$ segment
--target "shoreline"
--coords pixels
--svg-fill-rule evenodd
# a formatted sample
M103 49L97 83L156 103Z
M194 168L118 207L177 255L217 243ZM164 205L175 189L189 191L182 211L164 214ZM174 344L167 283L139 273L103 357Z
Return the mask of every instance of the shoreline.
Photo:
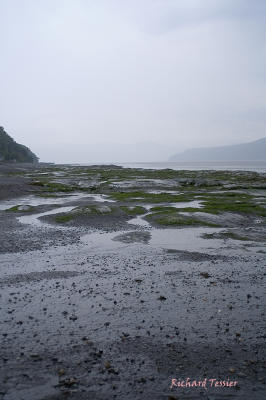
M49 165L3 172L0 165L1 202L12 199L12 206L0 211L1 233L0 241L1 333L1 379L0 400L10 400L103 399L134 399L224 398L261 400L265 398L266 347L265 342L265 272L266 262L265 241L266 219L263 212L266 196L263 174L209 172L151 171L123 170L110 166L85 167ZM178 387L182 377L198 381L207 378L239 383L231 387L208 386L208 391L201 387ZM200 208L183 206L193 200L198 200ZM148 223L142 226L131 223L136 218ZM172 379L176 379L177 387L171 387ZM32 223L35 215L39 224Z

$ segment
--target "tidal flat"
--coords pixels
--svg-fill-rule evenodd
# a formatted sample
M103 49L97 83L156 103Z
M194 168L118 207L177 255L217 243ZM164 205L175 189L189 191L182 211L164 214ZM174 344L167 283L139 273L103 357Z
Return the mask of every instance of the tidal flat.
M124 168L114 165L99 165L89 166L41 164L37 165L0 164L0 336L0 381L0 400L123 399L244 399L264 400L266 395L266 284L266 174L246 171L185 171ZM233 387L171 387L172 379L183 381L187 379L200 381L214 379L220 381L238 381Z

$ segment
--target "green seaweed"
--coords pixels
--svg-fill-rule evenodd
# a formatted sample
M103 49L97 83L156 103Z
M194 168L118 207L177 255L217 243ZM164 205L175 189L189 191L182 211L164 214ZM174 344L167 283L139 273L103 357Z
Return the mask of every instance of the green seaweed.
M126 192L117 192L110 194L111 198L112 198L119 201L132 201L136 202L155 203L168 203L190 201L193 199L193 194L180 194L176 195L167 193L150 193L143 191L130 191Z
M55 222L62 223L68 222L74 219L75 215L70 213L66 213L64 214L58 215L54 218Z
M207 222L199 219L188 216L184 216L177 213L174 213L171 209L171 211L152 213L147 215L146 217L149 221L153 221L157 224L167 226L202 226L215 227L219 227L219 225L212 223Z
M105 211L102 206L89 205L88 206L78 207L71 211L67 213L63 213L54 217L54 221L57 222L61 223L68 222L77 218L83 216L83 217L91 215L105 216L106 214L110 214L114 212L119 208L115 207L110 207L110 210L105 209Z
M228 212L241 213L251 215L255 215L259 216L266 217L266 208L260 205L255 204L247 198L248 199L241 198L233 201L229 198L223 197L221 198L213 198L202 202L203 208L202 206L201 211L213 214L218 214L222 212Z
M232 232L217 232L213 233L204 233L201 237L205 239L230 239L244 241L248 241L253 240L245 236L242 236L236 233Z
M15 206L14 206L4 211L9 212L29 212L33 210L34 208L34 207L27 205L24 206L30 207L28 209L24 210L19 210L19 207L21 207L21 205L17 205Z
M130 215L141 215L146 213L146 209L144 207L138 206L132 207L124 206L119 207L127 214Z

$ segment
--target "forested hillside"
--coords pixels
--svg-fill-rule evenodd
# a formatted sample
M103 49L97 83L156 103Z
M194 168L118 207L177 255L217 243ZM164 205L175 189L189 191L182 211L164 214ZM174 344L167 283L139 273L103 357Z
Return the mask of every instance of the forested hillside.
M23 145L16 143L5 131L3 127L0 127L0 161L15 162L21 162L34 163L38 162L38 157L27 147Z

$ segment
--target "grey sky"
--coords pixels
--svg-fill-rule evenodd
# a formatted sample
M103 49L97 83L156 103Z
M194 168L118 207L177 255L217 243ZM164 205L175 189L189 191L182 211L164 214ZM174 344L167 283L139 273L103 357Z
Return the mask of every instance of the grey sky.
M39 154L43 161L72 162L164 160L170 155L189 147L221 145L254 140L266 136L266 0L50 0L0 0L0 124L19 142L26 144Z

